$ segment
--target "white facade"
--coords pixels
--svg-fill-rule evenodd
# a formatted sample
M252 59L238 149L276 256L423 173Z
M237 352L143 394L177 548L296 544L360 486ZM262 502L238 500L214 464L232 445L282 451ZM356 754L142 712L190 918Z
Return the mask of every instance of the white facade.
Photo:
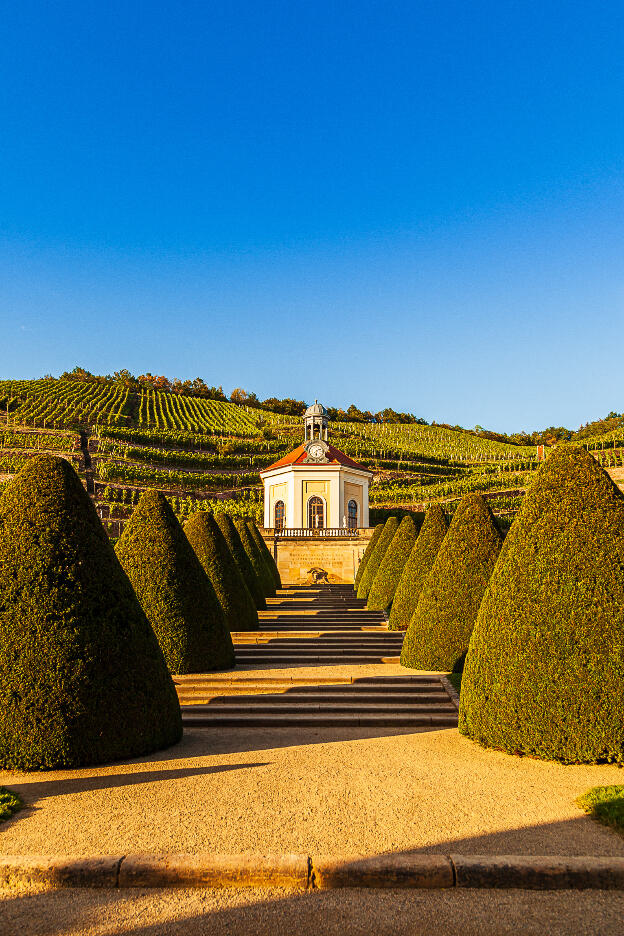
M299 464L274 468L261 473L264 487L264 528L273 528L280 526L299 529L317 525L336 528L347 526L363 528L369 527L369 514L368 493L371 473L364 469L357 469L338 464L316 465ZM324 506L320 524L314 522L317 515L311 516L311 498L319 498ZM283 516L276 517L276 511L282 511L283 504Z

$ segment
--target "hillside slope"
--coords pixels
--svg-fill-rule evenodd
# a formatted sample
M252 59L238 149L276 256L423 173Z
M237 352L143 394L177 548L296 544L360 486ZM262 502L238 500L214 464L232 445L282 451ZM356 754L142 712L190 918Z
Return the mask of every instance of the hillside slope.
M262 491L259 472L301 442L301 419L229 402L143 388L135 392L114 383L45 378L31 381L0 381L0 486L34 454L45 451L63 455L73 461L112 535L117 535L143 489L154 488L166 493L179 517L184 518L199 507L225 509L233 515L250 515L262 523ZM489 440L464 431L418 424L332 422L329 427L333 444L375 472L370 494L372 524L393 511L422 509L432 501L442 501L450 514L462 496L473 491L484 493L504 523L511 521L537 462L534 448ZM614 432L613 438L584 441L607 468L622 469L624 444Z

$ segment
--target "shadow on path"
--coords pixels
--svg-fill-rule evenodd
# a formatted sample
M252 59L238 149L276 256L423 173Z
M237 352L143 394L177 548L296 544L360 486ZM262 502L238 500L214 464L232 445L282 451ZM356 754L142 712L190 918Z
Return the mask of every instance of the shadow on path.
M78 777L65 777L54 774L45 774L46 778L36 782L20 782L19 777L8 781L9 788L20 796L24 803L24 808L16 813L11 818L0 824L0 842L3 829L26 817L31 809L35 808L39 800L58 795L68 795L135 785L140 784L175 780L204 775L257 767L268 766L268 762L253 762L240 764L226 764L157 770L151 769L140 772L130 772L126 773L89 775ZM3 785L7 786L7 781L3 781Z

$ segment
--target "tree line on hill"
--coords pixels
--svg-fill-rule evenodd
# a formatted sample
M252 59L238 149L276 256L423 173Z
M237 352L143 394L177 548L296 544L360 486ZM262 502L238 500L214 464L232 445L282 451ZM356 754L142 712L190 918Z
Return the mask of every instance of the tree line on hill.
M118 370L111 375L96 375L77 365L73 370L61 374L61 380L79 380L87 382L108 382L121 385L135 392L145 388L191 396L224 401L295 417L303 416L307 407L306 402L292 398L282 398L272 397L261 401L255 393L239 387L234 389L228 398L222 387L208 386L201 377L183 381L178 378L172 379L147 373L136 377L127 369ZM367 423L395 423L428 425L425 420L410 413L397 412L390 408L386 408L376 413L362 411L352 403L346 410L333 407L328 408L329 418L334 421L341 421Z
M595 435L600 435L624 426L624 413L619 414L612 410L605 418L581 425L576 432L562 426L553 426L531 432L500 433L486 429L478 425L471 430L461 426L433 421L429 423L423 418L387 407L377 412L359 409L354 403L347 408L327 407L329 419L333 421L378 424L428 425L466 433L490 440L518 446L554 445L560 442L579 440ZM288 398L271 397L261 401L255 393L239 387L234 389L228 397L221 386L209 386L200 376L188 381L149 373L135 376L127 369L118 370L111 375L96 375L77 365L73 370L62 374L60 379L66 379L116 383L135 391L145 388L185 395L230 402L293 417L302 417L308 405L304 401Z

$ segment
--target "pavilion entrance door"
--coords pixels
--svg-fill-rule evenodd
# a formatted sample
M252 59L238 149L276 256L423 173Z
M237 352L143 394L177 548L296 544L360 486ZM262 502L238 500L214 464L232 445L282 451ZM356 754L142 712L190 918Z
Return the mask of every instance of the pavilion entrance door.
M308 527L314 529L323 529L325 525L325 515L324 517L325 506L323 500L317 496L313 496L308 501Z

